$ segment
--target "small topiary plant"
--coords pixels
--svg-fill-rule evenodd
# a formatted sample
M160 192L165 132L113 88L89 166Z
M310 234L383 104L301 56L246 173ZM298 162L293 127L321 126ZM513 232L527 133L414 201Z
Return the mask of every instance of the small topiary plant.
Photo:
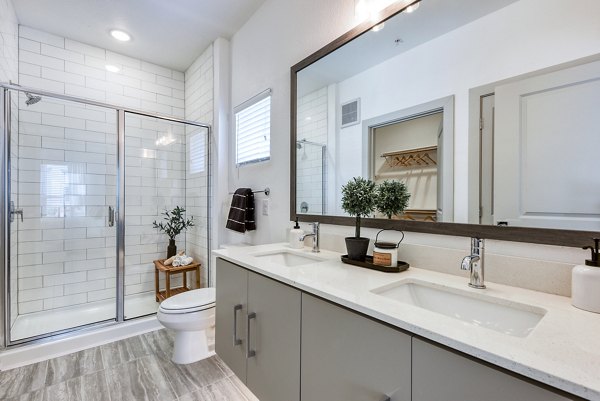
M360 238L360 233L361 217L370 215L375 210L376 196L375 189L376 187L373 181L359 177L355 177L342 187L342 208L351 216L356 216L355 238Z
M392 180L386 180L377 186L376 193L376 209L383 214L389 219L391 219L393 215L399 215L406 209L411 195L408 191L407 187L403 182Z

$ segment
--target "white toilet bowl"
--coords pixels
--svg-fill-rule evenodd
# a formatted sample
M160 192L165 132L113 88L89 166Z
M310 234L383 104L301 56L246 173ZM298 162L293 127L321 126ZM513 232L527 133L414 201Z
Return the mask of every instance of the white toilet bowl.
M214 352L209 351L206 330L214 325L215 317L215 288L203 288L185 292L171 297L161 303L157 315L158 321L165 327L175 332L175 340L172 361L178 364L188 364L213 356Z

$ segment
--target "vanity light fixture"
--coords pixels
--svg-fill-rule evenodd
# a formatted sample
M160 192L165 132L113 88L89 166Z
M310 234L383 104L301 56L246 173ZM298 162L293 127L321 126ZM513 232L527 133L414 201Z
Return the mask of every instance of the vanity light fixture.
M372 30L373 32L377 32L383 29L385 25L385 23L383 22L373 27Z
M385 8L396 2L398 0L355 0L355 18L358 23L362 22L370 18L375 22L379 19L379 12Z
M114 29L110 31L110 35L115 39L122 42L126 42L131 40L131 36L127 33L121 30Z
M415 11L419 8L420 4L420 2L416 2L405 9L405 10L407 13L411 13Z
M106 70L113 73L117 73L121 70L120 69L118 66L112 65L107 64L105 67Z

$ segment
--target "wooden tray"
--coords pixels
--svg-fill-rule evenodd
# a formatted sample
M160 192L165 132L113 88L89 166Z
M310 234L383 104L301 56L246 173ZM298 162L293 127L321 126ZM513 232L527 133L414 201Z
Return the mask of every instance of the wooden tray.
M379 271L389 273L398 273L406 270L409 268L409 264L405 262L401 261L397 261L397 266L388 267L384 266L376 265L372 263L373 257L367 255L364 262L349 259L347 255L342 255L340 260L344 263Z

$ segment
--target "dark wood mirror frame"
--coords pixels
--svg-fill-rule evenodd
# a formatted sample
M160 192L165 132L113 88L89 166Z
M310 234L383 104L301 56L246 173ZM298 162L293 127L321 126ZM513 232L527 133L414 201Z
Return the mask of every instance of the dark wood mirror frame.
M600 237L600 232L519 227L453 223L425 222L369 218L362 220L361 226L366 227L385 229L397 229L405 231L444 235L472 237L509 241L533 243L560 246L580 247L591 244L591 238ZM296 130L297 118L296 114L297 102L297 73L322 58L371 29L375 26L399 13L418 0L399 0L398 2L381 11L378 18L375 22L369 21L362 23L346 33L291 67L291 109L290 172L290 221L297 219L302 222L318 222L326 224L354 226L356 220L352 217L300 214L296 214Z

